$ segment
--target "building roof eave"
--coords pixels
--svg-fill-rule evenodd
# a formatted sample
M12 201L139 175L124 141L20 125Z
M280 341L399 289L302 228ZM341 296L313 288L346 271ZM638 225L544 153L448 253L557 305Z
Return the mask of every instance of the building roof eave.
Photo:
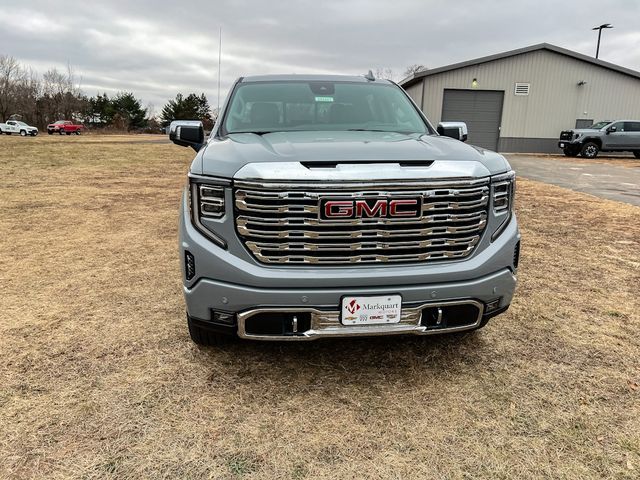
M426 77L449 71L490 62L532 52L543 50L549 51L576 59L614 71L640 79L640 72L576 52L547 43L542 43L530 46L465 61L452 64L428 70L417 72L400 81L399 84L404 88L410 87L419 80Z

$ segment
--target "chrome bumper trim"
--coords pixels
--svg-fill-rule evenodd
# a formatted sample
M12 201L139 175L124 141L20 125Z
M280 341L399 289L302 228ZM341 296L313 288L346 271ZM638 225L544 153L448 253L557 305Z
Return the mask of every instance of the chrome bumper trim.
M480 325L484 311L484 304L475 300L466 299L441 302L427 302L415 307L402 308L400 323L390 325L386 324L355 326L344 326L339 322L339 311L329 311L308 307L281 307L258 308L245 311L237 314L238 324L238 334L239 338L267 341L306 341L330 337L346 337L392 335L408 334L419 335L430 335L470 330ZM307 331L292 335L258 335L247 333L245 327L247 319L257 314L268 312L295 313L307 312L311 314L311 328ZM477 306L478 310L478 316L473 324L456 327L446 328L429 329L421 324L422 316L422 310L426 308L439 308L464 304ZM442 313L439 309L439 316L440 322Z

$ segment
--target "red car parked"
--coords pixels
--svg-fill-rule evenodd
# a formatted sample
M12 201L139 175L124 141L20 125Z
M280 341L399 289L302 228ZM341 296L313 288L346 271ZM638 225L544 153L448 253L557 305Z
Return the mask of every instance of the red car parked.
M79 136L84 128L84 126L80 124L75 124L71 121L59 120L47 126L47 133L50 135L54 133L58 133L62 135L66 133L66 135L70 135L74 133Z

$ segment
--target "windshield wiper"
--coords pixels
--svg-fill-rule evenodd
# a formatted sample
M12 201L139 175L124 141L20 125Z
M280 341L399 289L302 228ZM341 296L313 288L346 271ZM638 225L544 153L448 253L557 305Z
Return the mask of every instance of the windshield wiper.
M228 132L228 134L241 134L248 133L257 135L261 136L266 134L278 132L278 130L265 130L263 131L236 131Z
M387 130L381 129L359 128L351 128L346 130L347 131L365 131L376 132L391 133L410 134L414 133L418 133L419 132L403 131Z
M293 130L275 130L253 131L248 130L246 131L236 131L228 132L228 134L242 134L247 133L254 134L260 136L271 133L292 132L314 131L323 132L333 131L331 130L299 130L295 129ZM361 128L350 128L352 129L340 130L335 130L338 131L371 132L392 133L407 134L412 134L420 132L404 131L398 131L381 129Z

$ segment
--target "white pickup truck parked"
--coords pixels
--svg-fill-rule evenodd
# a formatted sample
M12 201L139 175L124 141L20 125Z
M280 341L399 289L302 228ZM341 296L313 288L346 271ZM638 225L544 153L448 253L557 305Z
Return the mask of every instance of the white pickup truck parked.
M10 135L13 133L18 134L22 136L28 136L26 135L35 136L38 134L38 130L36 127L30 126L23 122L14 120L10 120L5 123L0 123L0 134L5 134Z

